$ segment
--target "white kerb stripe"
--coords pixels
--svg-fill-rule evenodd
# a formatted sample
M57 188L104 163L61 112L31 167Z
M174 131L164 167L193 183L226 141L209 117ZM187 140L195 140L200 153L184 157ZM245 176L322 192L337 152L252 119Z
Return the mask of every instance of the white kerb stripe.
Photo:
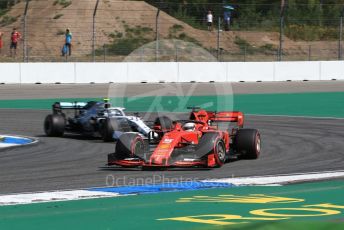
M344 177L344 171L335 171L333 172L312 173L308 174L297 174L287 175L273 176L251 177L231 178L217 179L205 180L205 182L213 182L230 183L236 185L260 185L279 184L283 184L295 182L313 181L326 179L330 179Z
M0 206L13 205L23 204L40 203L47 202L66 201L86 199L102 198L111 197L116 197L121 195L117 193L103 192L94 191L78 190L74 190L72 191L62 191L48 192L32 193L22 194L6 195L0 196Z

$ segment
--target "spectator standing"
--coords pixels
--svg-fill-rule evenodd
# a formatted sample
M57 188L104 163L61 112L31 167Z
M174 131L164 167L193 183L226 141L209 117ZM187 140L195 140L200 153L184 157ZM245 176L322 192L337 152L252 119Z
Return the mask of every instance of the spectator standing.
M230 26L231 22L232 13L235 9L234 7L230 5L225 5L227 6L223 6L224 10L224 23L225 31L229 31L230 30Z
M1 55L3 44L3 39L2 41L3 34L0 30L0 53Z
M231 16L231 11L225 11L224 14L225 30L225 31L229 31L230 30Z
M207 21L208 31L212 31L213 23L213 16L211 11L209 9L207 16Z
M11 34L11 38L10 51L11 57L15 57L16 55L17 46L19 41L21 37L21 34L15 29L17 28L13 28L13 30Z
M68 49L69 56L71 56L72 50L71 51L72 46L71 41L72 43L72 34L69 29L66 29L65 38L65 44Z

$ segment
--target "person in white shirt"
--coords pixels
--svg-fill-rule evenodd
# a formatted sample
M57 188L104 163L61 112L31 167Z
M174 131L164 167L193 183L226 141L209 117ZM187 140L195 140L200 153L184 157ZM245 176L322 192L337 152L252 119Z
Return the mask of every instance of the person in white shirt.
M207 21L208 31L212 31L213 23L213 16L211 11L208 11L207 17Z

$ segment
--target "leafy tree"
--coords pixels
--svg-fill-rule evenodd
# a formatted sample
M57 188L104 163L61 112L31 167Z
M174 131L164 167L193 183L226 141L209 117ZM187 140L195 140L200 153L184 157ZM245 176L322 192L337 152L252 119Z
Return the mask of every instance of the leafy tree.
M180 2L173 0L148 0L147 2L156 6L173 16L197 28L201 28L204 23L205 15L208 10L212 10L214 15L215 20L219 17L223 17L223 5L231 5L236 8L232 15L232 28L239 30L245 30L250 29L261 30L278 31L281 9L281 0L220 0L216 1L204 0L184 0ZM336 38L336 31L338 27L339 18L344 9L344 0L284 0L285 4L285 21L288 35L297 38L309 40L325 38Z
M7 9L11 6L12 6L18 3L20 1L18 0L0 0L0 10Z

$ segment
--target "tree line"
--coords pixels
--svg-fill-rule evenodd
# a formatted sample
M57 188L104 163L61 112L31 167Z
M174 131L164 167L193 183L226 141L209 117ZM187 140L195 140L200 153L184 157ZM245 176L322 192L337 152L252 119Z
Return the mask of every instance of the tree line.
M285 9L285 15L287 20L295 20L295 23L300 23L314 25L332 25L327 21L338 19L344 8L344 0L229 0L220 1L206 0L185 0L181 1L171 0L147 0L147 2L173 15L177 15L187 17L192 17L196 19L202 19L208 10L212 10L215 15L222 16L224 10L222 6L229 5L234 6L233 16L241 21L247 21L247 23L261 22L274 19L279 18L281 11L282 3L284 3Z
M147 0L147 2L163 10L169 14L195 27L201 28L204 23L205 16L208 10L212 10L215 20L223 16L224 6L229 5L234 7L232 14L232 28L239 30L255 29L257 30L278 31L280 24L280 18L282 14L284 15L286 31L290 35L296 39L314 40L325 38L336 38L337 34L336 30L338 29L340 16L344 13L344 0L225 0L221 1L205 0L185 0L181 1L171 0Z
M20 0L0 0L0 10L3 10L8 9L12 6L18 3Z

